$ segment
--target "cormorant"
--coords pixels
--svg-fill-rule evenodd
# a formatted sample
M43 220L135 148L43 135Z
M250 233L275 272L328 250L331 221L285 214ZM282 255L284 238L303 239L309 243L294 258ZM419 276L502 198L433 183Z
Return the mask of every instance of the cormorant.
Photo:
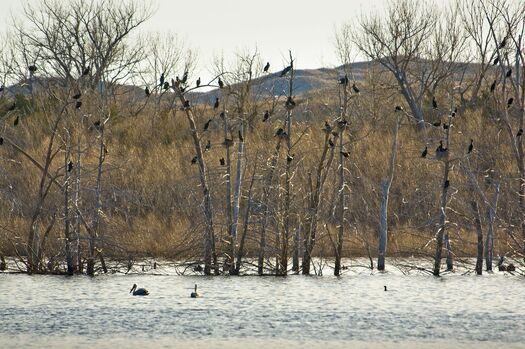
M443 142L444 141L440 140L439 145L436 150L436 152L444 152L448 149L443 147Z
M263 122L265 122L269 119L270 115L268 110L267 109L264 113L263 118Z
M499 62L499 57L496 57L493 62L493 65L497 65Z
M149 295L149 292L144 288L138 288L137 290L137 285L135 284L134 283L130 291L133 295L134 296L144 296Z
M337 122L340 129L344 129L348 124L347 120L343 118L344 119L342 119Z
M507 78L511 77L512 73L512 69L511 68L507 71L506 75L506 79Z
M517 137L521 137L523 134L523 130L524 129L520 128L517 133L516 136Z
M76 110L77 109L80 109L82 105L82 102L81 101L77 101L75 105Z
M16 116L15 121L14 119L13 125L16 126L19 124L19 116Z
M224 88L224 83L220 77L218 79L218 84L220 89Z
M349 81L348 77L345 73L345 76L340 78L339 79L339 84L346 86L348 85Z
M387 286L385 284L384 289L385 293L387 290Z
M437 127L441 126L441 122L439 121L435 122L432 124L432 125L436 127Z
M191 164L196 164L198 159L198 156L197 155L193 157L191 161Z
M239 140L240 142L244 142L244 140L241 130L239 130L238 133Z
M37 71L37 69L36 65L30 65L28 68L31 73L33 73Z
M150 95L150 91L148 86L146 86L144 92L145 90L145 94L148 98Z
M220 104L219 99L217 96L213 107L214 109L218 109Z
M276 131L275 136L283 136L284 133L285 135L284 129L282 128L278 128Z
M185 100L184 103L184 108L188 109L190 108L190 104L189 100Z
M506 38L503 38L503 39L500 44L498 48L501 49L503 49L506 45Z
M183 77L181 81L181 83L185 84L187 82L188 78L188 71L185 71Z
M3 137L0 137L0 145L3 145L4 141Z
M71 172L73 168L73 164L74 165L72 161L69 161L67 167L67 172Z
M168 90L170 87L170 86L169 82L165 81L167 82L164 82L163 87L164 90Z
M403 111L403 108L401 106L397 105L395 107L395 111L398 112L399 111Z
M353 83L352 88L352 89L355 93L359 93L360 91L360 89L355 85L357 84Z
M291 96L290 95L287 99L286 103L285 104L286 109L291 110L296 106L296 104L294 100L293 100Z
M203 132L207 131L209 127L212 120L213 119L209 119L204 125L203 130Z
M497 80L493 80L495 81L491 84L490 88L490 92L494 92L495 88L496 88Z
M421 157L424 158L427 156L428 151L428 147L426 145L425 147L422 153L421 152Z
M211 148L211 142L212 141L208 140L205 147L205 152L210 150Z
M199 87L201 83L201 78L199 77L196 82L196 87Z
M266 71L267 73L270 67L270 63L268 61L265 66L263 71L266 73Z
M291 162L293 159L295 155L296 154L289 155L291 154L287 154L287 162Z
M445 129L445 130L449 128L449 125L447 123L443 123L443 129Z
M224 158L220 158L220 164L221 166L225 166L225 162Z
M349 152L345 151L341 151L340 154L341 154L346 158L350 157L349 156Z
M335 144L333 142L331 138L328 140L328 143L330 147L334 147Z
M284 77L292 68L292 65L288 65L290 66L285 67L282 72L281 71L280 77Z
M445 180L444 185L444 187L445 189L449 187L450 183L450 181L449 180Z
M432 102L433 109L437 109L438 107L437 101L436 100L434 96Z
M81 92L80 92L76 93L76 94L71 97L76 100L80 98L81 96Z
M165 76L163 72L160 77L160 81L159 79L160 83L159 86L162 86L160 87L164 86L165 78Z
M223 119L225 118L225 114L226 113L222 112L218 115Z
M91 68L89 65L83 70L82 75L82 76L86 76L90 74Z
M470 140L470 145L468 147L468 154L470 154L472 152L473 148L473 139Z
M514 98L510 97L512 98L509 98L507 103L507 107L510 107L512 104L514 100Z

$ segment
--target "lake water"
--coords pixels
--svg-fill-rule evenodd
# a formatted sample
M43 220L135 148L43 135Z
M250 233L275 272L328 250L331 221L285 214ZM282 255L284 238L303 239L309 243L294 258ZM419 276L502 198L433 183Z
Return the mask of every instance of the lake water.
M155 348L365 348L525 348L525 277L501 273L489 274L481 276L452 274L439 278L421 274L403 275L394 272L373 274L363 269L337 278L330 276L316 277L290 276L286 278L249 276L245 277L216 277L161 275L103 275L92 278L80 276L72 277L0 274L0 348L111 348L130 347ZM133 283L150 291L148 297L134 297L128 293ZM188 296L196 282L203 297L194 300ZM385 293L383 285L389 286Z

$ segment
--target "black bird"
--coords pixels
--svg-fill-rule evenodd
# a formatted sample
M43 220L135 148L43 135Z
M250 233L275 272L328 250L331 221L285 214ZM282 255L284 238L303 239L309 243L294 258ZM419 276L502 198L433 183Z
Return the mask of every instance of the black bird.
M37 67L34 65L30 65L28 68L31 73L33 73L37 71Z
M214 108L213 106L214 109L218 109L220 104L219 99L217 96L214 104Z
M439 121L435 122L432 124L432 125L436 127L437 127L441 126L441 122Z
M449 130L449 125L447 123L443 123L443 129L447 130L448 128Z
M332 132L332 128L328 121L325 121L324 127L323 130L325 133L329 133Z
M498 48L501 49L503 49L506 45L506 38L503 38L503 39L500 44Z
M5 87L3 86L5 85L1 85L0 88L0 92L3 92Z
M499 57L496 57L493 62L493 65L497 65L499 62Z
M91 68L89 65L83 70L82 75L82 76L86 76L90 74Z
M514 100L514 98L510 97L512 98L509 98L507 103L507 107L510 107L512 104Z
M208 140L205 147L205 152L210 150L211 148L211 142L212 141Z
M220 89L224 88L224 83L220 77L218 79L218 84Z
M288 110L292 110L296 105L296 104L292 97L290 96L289 96L286 101L285 106Z
M285 133L284 129L282 128L278 128L276 131L275 136L283 136Z
M345 76L340 78L339 79L339 84L346 86L348 85L349 81L348 77L345 73Z
M225 166L225 162L224 158L221 158L220 160L220 164L221 166Z
M331 138L328 140L328 143L330 147L334 147L335 144L333 142Z
M434 96L432 102L433 109L437 109L438 107L437 101L436 100Z
M341 154L346 158L350 157L349 156L349 152L345 151L341 151L340 154Z
M191 164L196 164L198 159L198 156L194 156L191 161Z
M209 127L212 120L213 119L209 119L204 125L203 130L203 132L207 131Z
M263 122L265 122L269 119L270 115L268 110L267 109L264 113L263 120Z
M352 88L352 89L355 93L359 93L360 91L360 89L355 85L357 84L353 83Z
M447 179L444 183L444 188L448 188L450 184L450 181L448 180Z
M520 128L517 133L516 136L517 137L521 137L523 134L523 130L524 129Z
M201 78L199 77L196 82L196 86L199 87L201 83Z
M188 78L188 71L185 71L183 77L181 81L181 83L185 84L187 82Z
M225 138L223 144L224 145L227 147L229 147L233 145L234 144L233 139Z
M71 161L69 161L67 167L67 172L71 172L73 168L73 162Z
M80 109L82 105L82 102L81 101L77 101L75 105L75 109Z
M224 119L225 118L225 114L226 113L222 112L218 115L222 118L220 119Z
M445 152L447 149L443 147L443 142L444 141L440 140L439 145L436 149L436 152Z
M8 109L8 111L14 111L16 108L16 100Z
M490 92L494 92L494 91L496 88L497 80L493 80L495 81L491 84L490 88Z
M16 126L19 124L19 116L16 116L15 121L14 119L13 125Z
M184 104L184 108L188 109L190 108L190 104L189 100L185 100Z
M146 86L144 92L145 90L145 94L148 98L150 95L150 91L148 86Z
M81 92L79 92L71 97L74 99L77 100L81 97Z
M295 155L296 154L289 155L291 154L287 154L287 162L291 162L293 159Z
M468 152L466 153L470 154L472 152L473 148L473 139L470 140L470 145L468 147Z
M98 130L101 130L101 124L100 120L98 120L93 123L93 127Z
M421 157L424 158L427 156L428 151L428 147L426 145L425 147L422 153L421 152Z
M512 69L509 69L506 74L506 78L510 78L512 74Z
M270 63L268 61L265 66L263 71L265 72L269 72L268 71L270 67Z
M291 66L286 66L288 67L284 68L280 75L280 77L283 77L292 69L292 65L289 65Z
M342 119L337 122L340 129L344 129L348 124L347 120L343 118L344 119Z
M0 145L3 145L4 141L3 137L0 137Z
M387 290L387 286L385 284L384 289L385 293Z
M238 133L239 140L240 142L244 142L244 140L241 130L239 130Z
M159 79L160 83L159 86L162 86L160 87L164 86L165 78L165 76L163 72L160 77L160 81Z
M164 82L163 87L164 90L168 90L170 87L170 86L169 82L165 81L167 82Z
M401 106L397 105L395 107L395 112L402 111L403 111L403 108Z

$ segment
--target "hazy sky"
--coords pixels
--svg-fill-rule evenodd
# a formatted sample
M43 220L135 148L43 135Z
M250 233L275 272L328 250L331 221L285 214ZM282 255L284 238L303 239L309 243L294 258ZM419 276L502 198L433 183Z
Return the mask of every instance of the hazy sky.
M339 65L334 52L334 28L346 22L355 21L363 13L374 11L382 11L388 0L266 0L262 1L246 0L150 0L156 11L153 17L141 27L141 31L170 31L177 34L192 48L198 51L199 70L206 76L206 67L212 60L214 56L223 53L227 59L234 50L257 47L263 60L271 62L273 72L283 67L290 48L296 59L296 65L299 69L325 67ZM23 0L0 0L0 21L2 29L6 28L12 14L16 16L21 11ZM438 0L437 4L442 4L450 0ZM428 2L421 0L421 5Z

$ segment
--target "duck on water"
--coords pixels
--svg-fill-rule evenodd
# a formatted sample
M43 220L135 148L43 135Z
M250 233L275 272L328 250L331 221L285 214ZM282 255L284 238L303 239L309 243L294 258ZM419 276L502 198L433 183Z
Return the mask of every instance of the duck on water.
M133 295L134 296L144 296L149 295L149 291L144 288L138 288L137 290L137 285L135 284L134 283L130 291Z

